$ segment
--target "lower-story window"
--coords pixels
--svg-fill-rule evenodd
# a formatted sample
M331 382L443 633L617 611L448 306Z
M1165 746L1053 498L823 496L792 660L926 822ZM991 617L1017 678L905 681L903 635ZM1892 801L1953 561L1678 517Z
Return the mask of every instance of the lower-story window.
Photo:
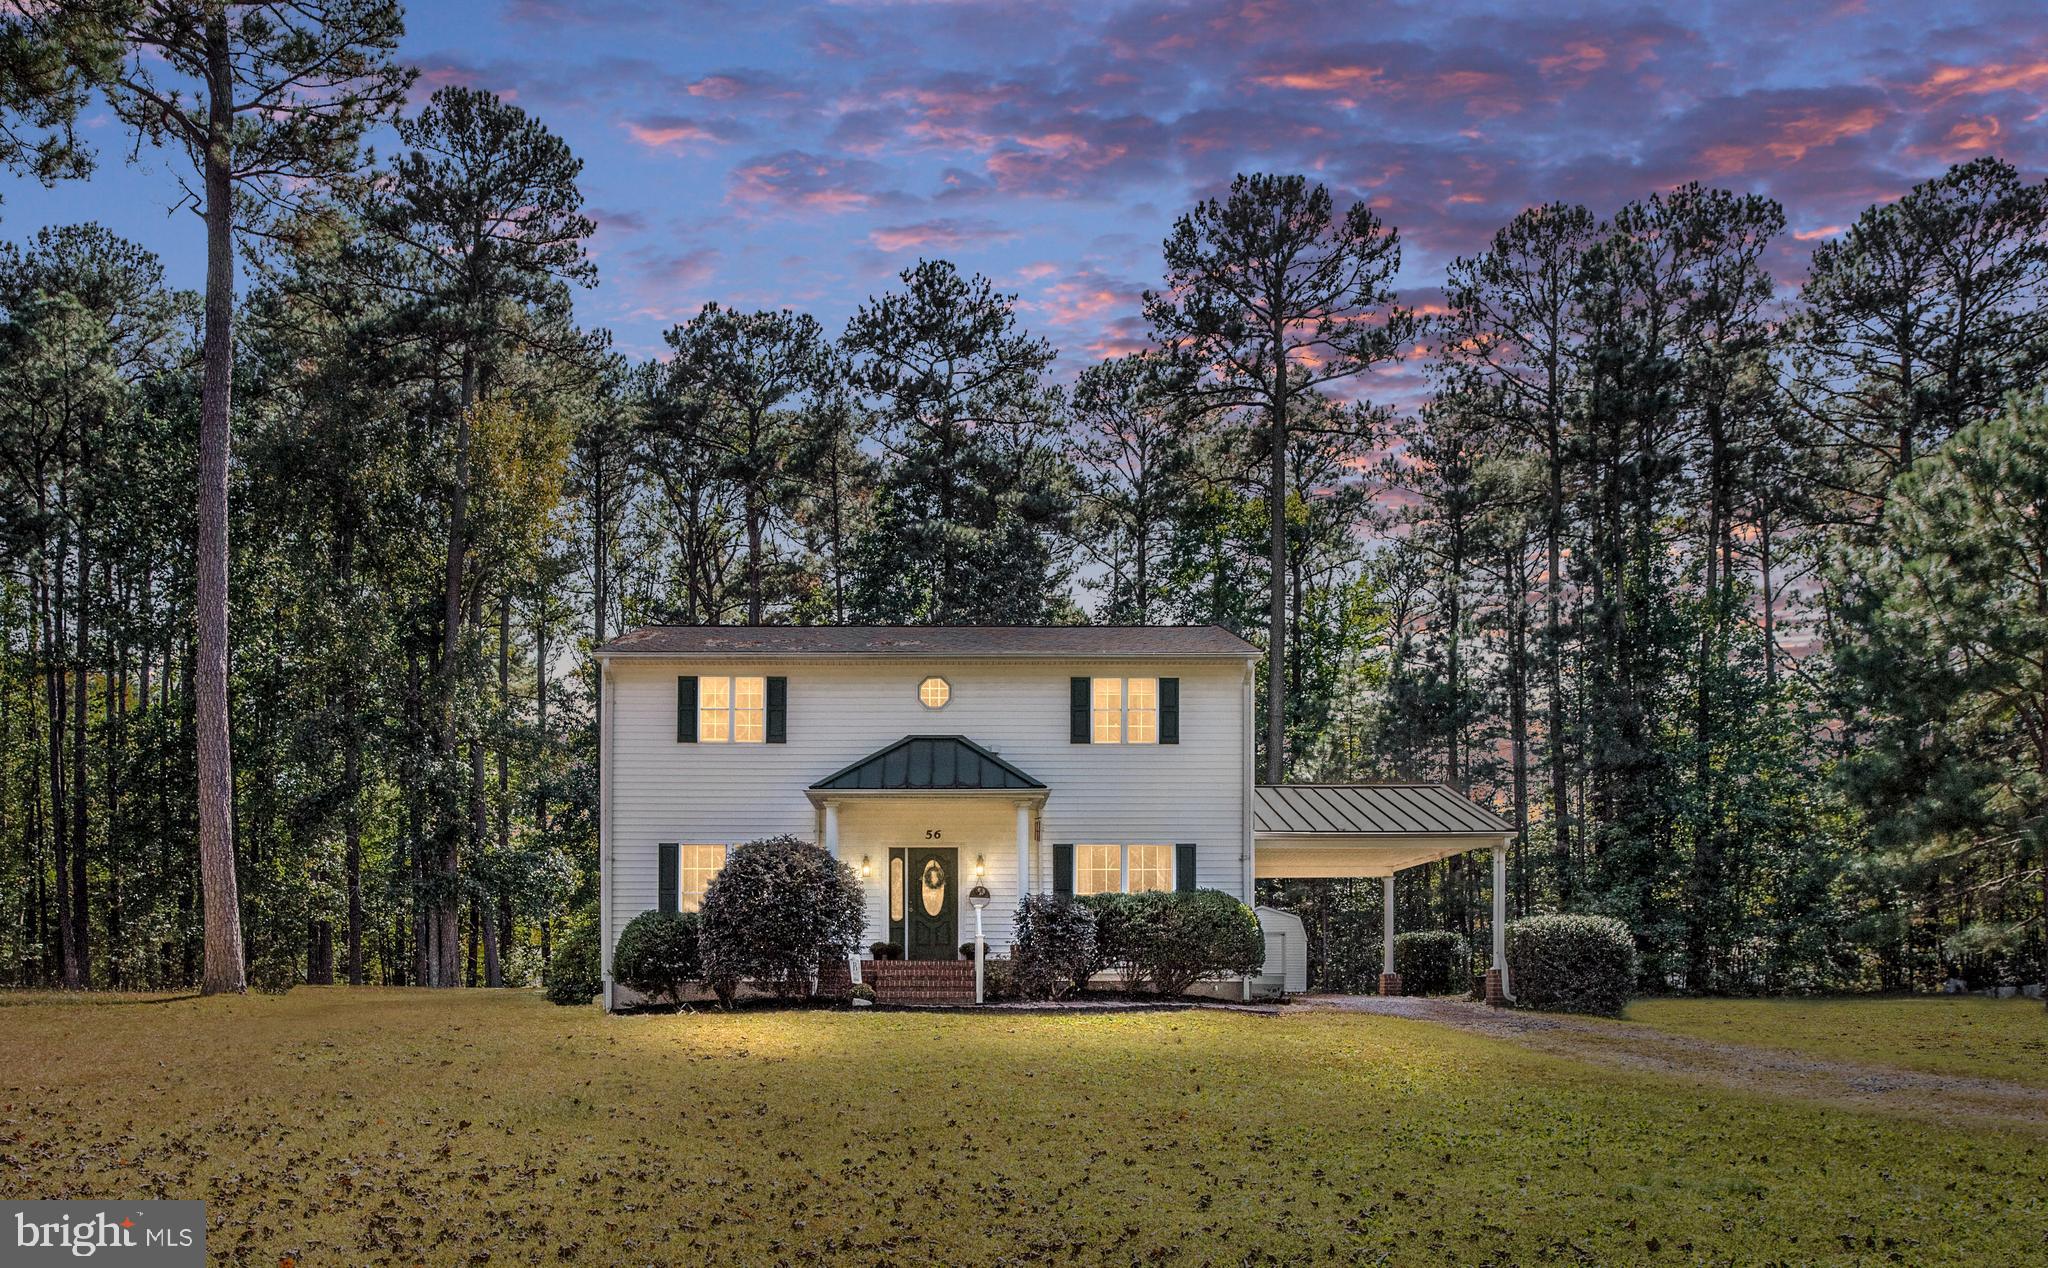
M680 853L680 910L687 913L699 911L706 890L711 881L725 865L728 847L724 845L682 845Z
M1074 893L1081 894L1108 892L1138 892L1173 889L1175 885L1174 871L1175 851L1171 844L1077 844L1074 848Z

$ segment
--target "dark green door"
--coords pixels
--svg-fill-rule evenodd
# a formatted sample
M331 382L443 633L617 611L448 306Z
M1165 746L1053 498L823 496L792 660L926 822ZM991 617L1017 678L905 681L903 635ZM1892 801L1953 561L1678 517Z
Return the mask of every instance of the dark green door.
M957 929L957 851L952 848L914 848L907 851L907 958L915 960L956 959L959 940Z

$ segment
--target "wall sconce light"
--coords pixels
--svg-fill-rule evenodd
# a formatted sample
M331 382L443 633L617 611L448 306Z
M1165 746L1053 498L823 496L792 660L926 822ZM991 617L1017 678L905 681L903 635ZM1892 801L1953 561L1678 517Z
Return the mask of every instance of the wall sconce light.
M975 860L974 873L977 879L983 878L986 873L985 856L978 854Z
M860 868L860 874L863 879L867 879L871 877L872 873L872 867L871 856L864 854L861 861Z

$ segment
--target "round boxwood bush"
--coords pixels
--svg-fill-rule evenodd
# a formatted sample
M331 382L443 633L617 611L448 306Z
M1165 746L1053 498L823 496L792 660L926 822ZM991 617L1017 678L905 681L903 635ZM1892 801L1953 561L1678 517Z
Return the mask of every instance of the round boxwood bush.
M819 966L825 959L844 958L858 945L866 924L861 886L851 870L815 845L788 835L737 845L707 889L700 908L700 943L704 980L728 1007L743 980L764 982L782 998L809 998Z
M1025 897L1017 914L1010 960L1010 978L1017 993L1027 998L1056 999L1084 984L1097 962L1096 916L1089 906L1067 895L1036 894Z
M680 1005L684 986L702 977L699 947L699 920L698 915L649 911L636 916L621 933L613 951L613 979L648 998Z
M603 990L599 936L593 920L579 920L571 923L563 935L555 943L542 975L546 997L557 1005L586 1005Z
M1132 895L1136 912L1131 968L1160 995L1179 996L1201 978L1214 975L1244 976L1259 971L1266 951L1260 926L1253 910L1233 896L1218 890L1201 889L1186 891L1161 891Z
M1619 1015L1630 998L1637 974L1637 954L1634 939L1624 922L1610 917L1576 915L1546 915L1526 918L1509 924L1505 932L1510 987L1518 1004L1542 1010Z
M1137 971L1135 967L1145 912L1142 901L1145 895L1116 892L1098 892L1073 900L1092 915L1094 923L1094 954L1087 973L1083 974L1077 986L1083 985L1097 973L1115 969L1123 975L1127 985L1135 986Z
M1463 994L1470 989L1470 946L1462 935L1449 931L1417 931L1397 935L1395 939L1395 969L1402 979L1402 990L1411 995Z

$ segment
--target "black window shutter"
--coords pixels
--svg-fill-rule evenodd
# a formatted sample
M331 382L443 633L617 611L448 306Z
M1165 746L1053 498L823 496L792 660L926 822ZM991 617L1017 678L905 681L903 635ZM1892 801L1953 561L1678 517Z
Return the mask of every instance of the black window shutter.
M1167 677L1159 679L1158 690L1159 714L1158 719L1158 742L1162 744L1178 744L1180 736L1179 719L1179 694L1177 677Z
M675 843L661 843L658 847L658 910L664 913L676 913L679 909L679 845Z
M698 739L697 728L698 680L696 676L678 676L677 742L694 743Z
M1092 680L1087 677L1072 677L1070 685L1070 744L1090 744L1092 727L1091 715L1092 697Z
M787 704L787 677L773 676L766 679L766 742L772 744L786 744L787 730L786 712Z
M1058 895L1072 895L1074 891L1074 846L1070 844L1055 844L1053 848L1053 892Z
M1176 862L1175 873L1177 890L1190 891L1197 889L1197 878L1196 845L1191 843L1176 844Z

